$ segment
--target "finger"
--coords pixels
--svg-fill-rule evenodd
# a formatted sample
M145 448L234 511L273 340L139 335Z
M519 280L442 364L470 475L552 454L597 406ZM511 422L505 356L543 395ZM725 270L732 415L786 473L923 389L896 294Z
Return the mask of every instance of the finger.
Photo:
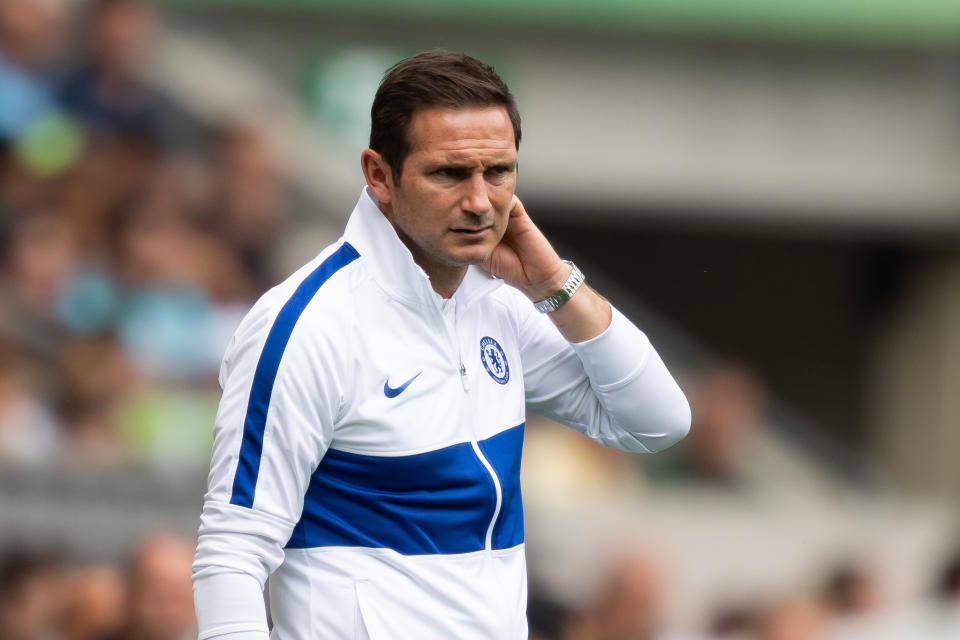
M518 217L527 215L524 207L521 201L518 196L514 195L512 199L510 211L510 217Z

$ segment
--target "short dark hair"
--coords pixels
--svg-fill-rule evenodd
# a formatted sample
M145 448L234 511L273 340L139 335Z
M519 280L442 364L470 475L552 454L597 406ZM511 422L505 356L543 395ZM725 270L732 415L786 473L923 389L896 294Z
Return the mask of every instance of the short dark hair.
M506 84L491 66L465 54L438 49L424 52L403 60L392 66L385 74L374 98L371 110L370 148L379 153L390 167L395 181L401 177L403 161L411 150L407 132L414 113L419 109L430 107L464 108L469 107L504 106L512 125L517 150L521 139L521 120L515 101Z

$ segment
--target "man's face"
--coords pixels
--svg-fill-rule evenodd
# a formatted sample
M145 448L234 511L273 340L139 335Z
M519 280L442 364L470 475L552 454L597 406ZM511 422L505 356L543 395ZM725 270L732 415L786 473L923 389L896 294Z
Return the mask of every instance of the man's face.
M412 118L408 134L411 150L405 159L401 179L391 187L391 201L384 206L384 211L418 264L433 278L456 272L468 265L482 263L499 243L506 229L517 177L517 156L512 125L504 107L494 106L456 109L434 107L416 111Z

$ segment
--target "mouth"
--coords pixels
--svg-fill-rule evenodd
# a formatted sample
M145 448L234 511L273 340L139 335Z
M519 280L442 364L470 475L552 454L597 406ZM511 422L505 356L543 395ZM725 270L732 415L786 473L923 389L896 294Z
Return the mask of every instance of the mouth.
M478 238L483 237L486 233L492 229L492 226L474 228L470 227L454 228L450 230L462 237L469 238Z

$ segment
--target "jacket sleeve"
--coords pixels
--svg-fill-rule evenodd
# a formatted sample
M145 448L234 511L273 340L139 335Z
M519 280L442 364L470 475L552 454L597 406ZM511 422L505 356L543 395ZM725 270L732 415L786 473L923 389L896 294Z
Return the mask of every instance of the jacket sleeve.
M665 449L684 437L690 428L690 410L686 398L644 333L614 307L609 327L598 336L580 343L568 343L547 317L539 313L525 299L520 322L521 355L527 404L531 411L570 426L603 445L633 452L655 452Z
M219 378L223 391L215 423L212 458L193 567L194 596L200 640L214 637L235 640L267 640L268 632L263 591L267 577L283 562L285 545L299 520L309 479L329 445L341 395L334 376L323 373L332 367L333 356L304 317L286 331L274 305L258 303L239 327L225 355Z

